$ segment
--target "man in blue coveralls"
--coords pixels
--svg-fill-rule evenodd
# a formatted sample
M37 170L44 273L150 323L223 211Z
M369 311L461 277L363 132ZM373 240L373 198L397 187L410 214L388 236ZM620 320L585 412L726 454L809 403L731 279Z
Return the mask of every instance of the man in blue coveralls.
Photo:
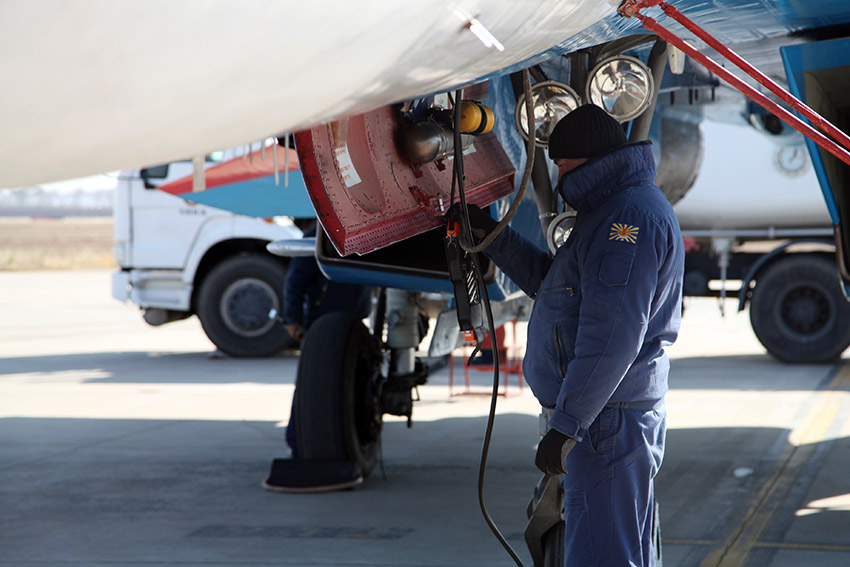
M651 566L656 564L652 542L653 480L662 462L665 438L665 407L669 362L663 348L676 339L681 319L684 248L677 218L662 192L654 185L655 165L650 142L628 143L621 125L601 108L587 104L565 116L550 135L549 156L559 168L558 190L566 202L577 211L576 224L568 239L553 258L508 228L484 252L535 301L528 328L527 352L523 364L525 378L543 407L550 409L549 429L538 446L535 465L548 475L570 473L564 478L565 564L569 566ZM472 229L491 230L495 223L484 211L470 206Z

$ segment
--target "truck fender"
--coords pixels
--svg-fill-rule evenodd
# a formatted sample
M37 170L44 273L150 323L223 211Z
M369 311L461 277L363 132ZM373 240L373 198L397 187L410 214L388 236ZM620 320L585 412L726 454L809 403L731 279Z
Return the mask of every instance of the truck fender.
M190 285L194 283L198 268L209 250L218 244L229 240L244 239L263 240L267 242L283 239L296 239L301 237L302 232L293 226L283 226L272 223L262 223L253 218L236 216L231 218L212 218L198 231L195 242L190 248L190 253L186 260L183 272L183 281Z
M750 284L762 270L766 266L779 256L785 254L787 249L792 246L799 244L822 244L833 248L834 250L835 245L832 241L820 238L798 238L781 245L769 252L763 255L752 265L743 279L739 295L738 312L743 311L746 307L750 294Z

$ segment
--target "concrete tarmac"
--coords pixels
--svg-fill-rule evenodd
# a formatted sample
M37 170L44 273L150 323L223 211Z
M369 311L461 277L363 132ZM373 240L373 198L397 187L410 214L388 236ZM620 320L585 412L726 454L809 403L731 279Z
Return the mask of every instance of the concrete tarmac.
M31 567L104 566L362 566L453 567L514 565L482 520L477 497L478 468L489 400L486 396L449 396L447 369L439 370L421 390L411 430L402 419L388 418L383 430L383 464L358 490L316 495L276 494L260 488L274 458L288 455L284 439L298 359L291 353L267 359L241 360L216 356L195 318L152 329L143 322L136 308L111 300L109 271L0 273L0 565ZM734 313L731 301L723 319L714 300L689 300L679 341L669 349L672 364L667 455L655 486L661 506L665 566L850 566L850 370L844 365L783 365L772 360L754 338L746 314ZM520 395L500 399L484 492L489 512L527 566L531 561L522 538L528 499L540 473L532 466L537 436L537 404L526 388ZM473 372L476 389L487 389L488 375ZM460 361L455 359L455 381L463 381Z

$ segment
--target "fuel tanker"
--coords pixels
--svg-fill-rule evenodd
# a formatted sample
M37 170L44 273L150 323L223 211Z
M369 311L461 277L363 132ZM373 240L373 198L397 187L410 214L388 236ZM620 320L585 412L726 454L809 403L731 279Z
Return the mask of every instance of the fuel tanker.
M686 296L716 296L723 299L732 294L737 295L739 312L747 307L755 335L773 357L786 362L824 362L838 358L850 343L850 304L844 296L837 272L832 224L803 137L760 108L749 106L742 112L704 116L697 129L687 128L690 138L687 150L679 150L662 137L662 146L668 145L660 162L658 182L674 203L687 244L685 291ZM680 172L671 192L665 169L683 169L682 163L690 163L691 182ZM697 147L701 150L689 161L675 158L670 152L683 151L693 153ZM670 122L681 128L688 120Z

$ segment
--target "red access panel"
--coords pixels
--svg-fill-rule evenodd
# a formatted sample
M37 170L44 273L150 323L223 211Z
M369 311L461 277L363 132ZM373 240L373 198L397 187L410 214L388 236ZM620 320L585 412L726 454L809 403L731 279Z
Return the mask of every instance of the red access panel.
M444 212L450 207L453 160L451 156L423 164L413 164L403 151L403 123L398 106L386 106L373 111L297 133L295 139L302 173L319 220L338 253L344 256L367 253L442 225ZM468 202L482 207L513 192L515 169L493 133L476 136L464 153L465 188Z

